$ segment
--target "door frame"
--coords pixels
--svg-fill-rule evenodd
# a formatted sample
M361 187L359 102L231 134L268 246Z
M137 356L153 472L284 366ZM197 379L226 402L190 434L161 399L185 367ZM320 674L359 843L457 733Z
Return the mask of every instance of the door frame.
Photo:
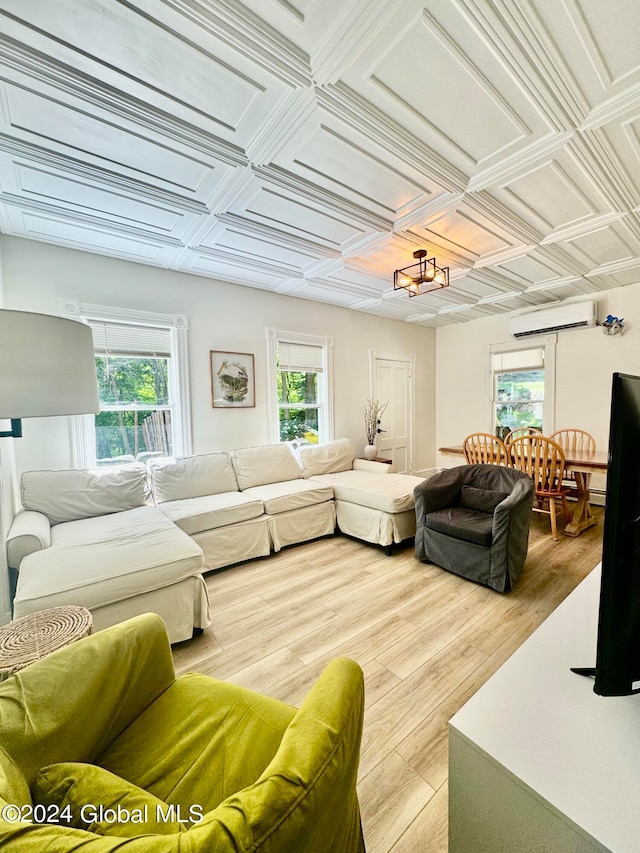
M376 397L376 361L380 360L401 362L409 365L409 424L408 459L408 473L412 474L414 470L415 448L415 373L416 357L414 353L391 353L370 348L368 352L369 360L369 392L371 397Z

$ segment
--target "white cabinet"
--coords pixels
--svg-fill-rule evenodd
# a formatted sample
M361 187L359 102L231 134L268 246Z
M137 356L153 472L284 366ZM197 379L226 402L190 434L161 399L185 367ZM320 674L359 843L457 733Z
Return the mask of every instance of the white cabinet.
M597 851L636 853L640 850L640 695L625 697L600 697L593 693L593 681L570 672L570 666L594 666L601 571L597 567L522 646L449 722L450 788L450 853L591 853Z

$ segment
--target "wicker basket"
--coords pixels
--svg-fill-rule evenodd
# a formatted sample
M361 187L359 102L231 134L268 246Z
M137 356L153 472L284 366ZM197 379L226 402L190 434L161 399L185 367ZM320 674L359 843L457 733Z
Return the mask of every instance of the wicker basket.
M93 630L93 621L90 611L83 607L71 605L55 607L30 614L0 627L0 680L4 679L32 663L59 649L91 634Z

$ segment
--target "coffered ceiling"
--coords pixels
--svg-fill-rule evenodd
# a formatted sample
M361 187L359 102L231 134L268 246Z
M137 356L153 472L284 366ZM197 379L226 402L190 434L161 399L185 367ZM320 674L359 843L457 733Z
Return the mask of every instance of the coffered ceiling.
M547 303L640 281L640 2L634 0L93 0L0 0L0 228L2 232L212 278L287 294L434 327ZM412 251L425 247L452 271L450 288L415 298L393 290L393 270L413 263Z

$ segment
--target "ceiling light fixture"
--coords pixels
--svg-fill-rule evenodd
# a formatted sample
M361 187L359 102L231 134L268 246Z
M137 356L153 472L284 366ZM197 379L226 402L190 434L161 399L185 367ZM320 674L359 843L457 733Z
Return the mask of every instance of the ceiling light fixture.
M421 249L413 252L413 258L418 259L418 263L394 271L394 290L403 289L407 291L410 297L419 295L449 286L449 267L437 267L435 257L427 259L427 250Z

